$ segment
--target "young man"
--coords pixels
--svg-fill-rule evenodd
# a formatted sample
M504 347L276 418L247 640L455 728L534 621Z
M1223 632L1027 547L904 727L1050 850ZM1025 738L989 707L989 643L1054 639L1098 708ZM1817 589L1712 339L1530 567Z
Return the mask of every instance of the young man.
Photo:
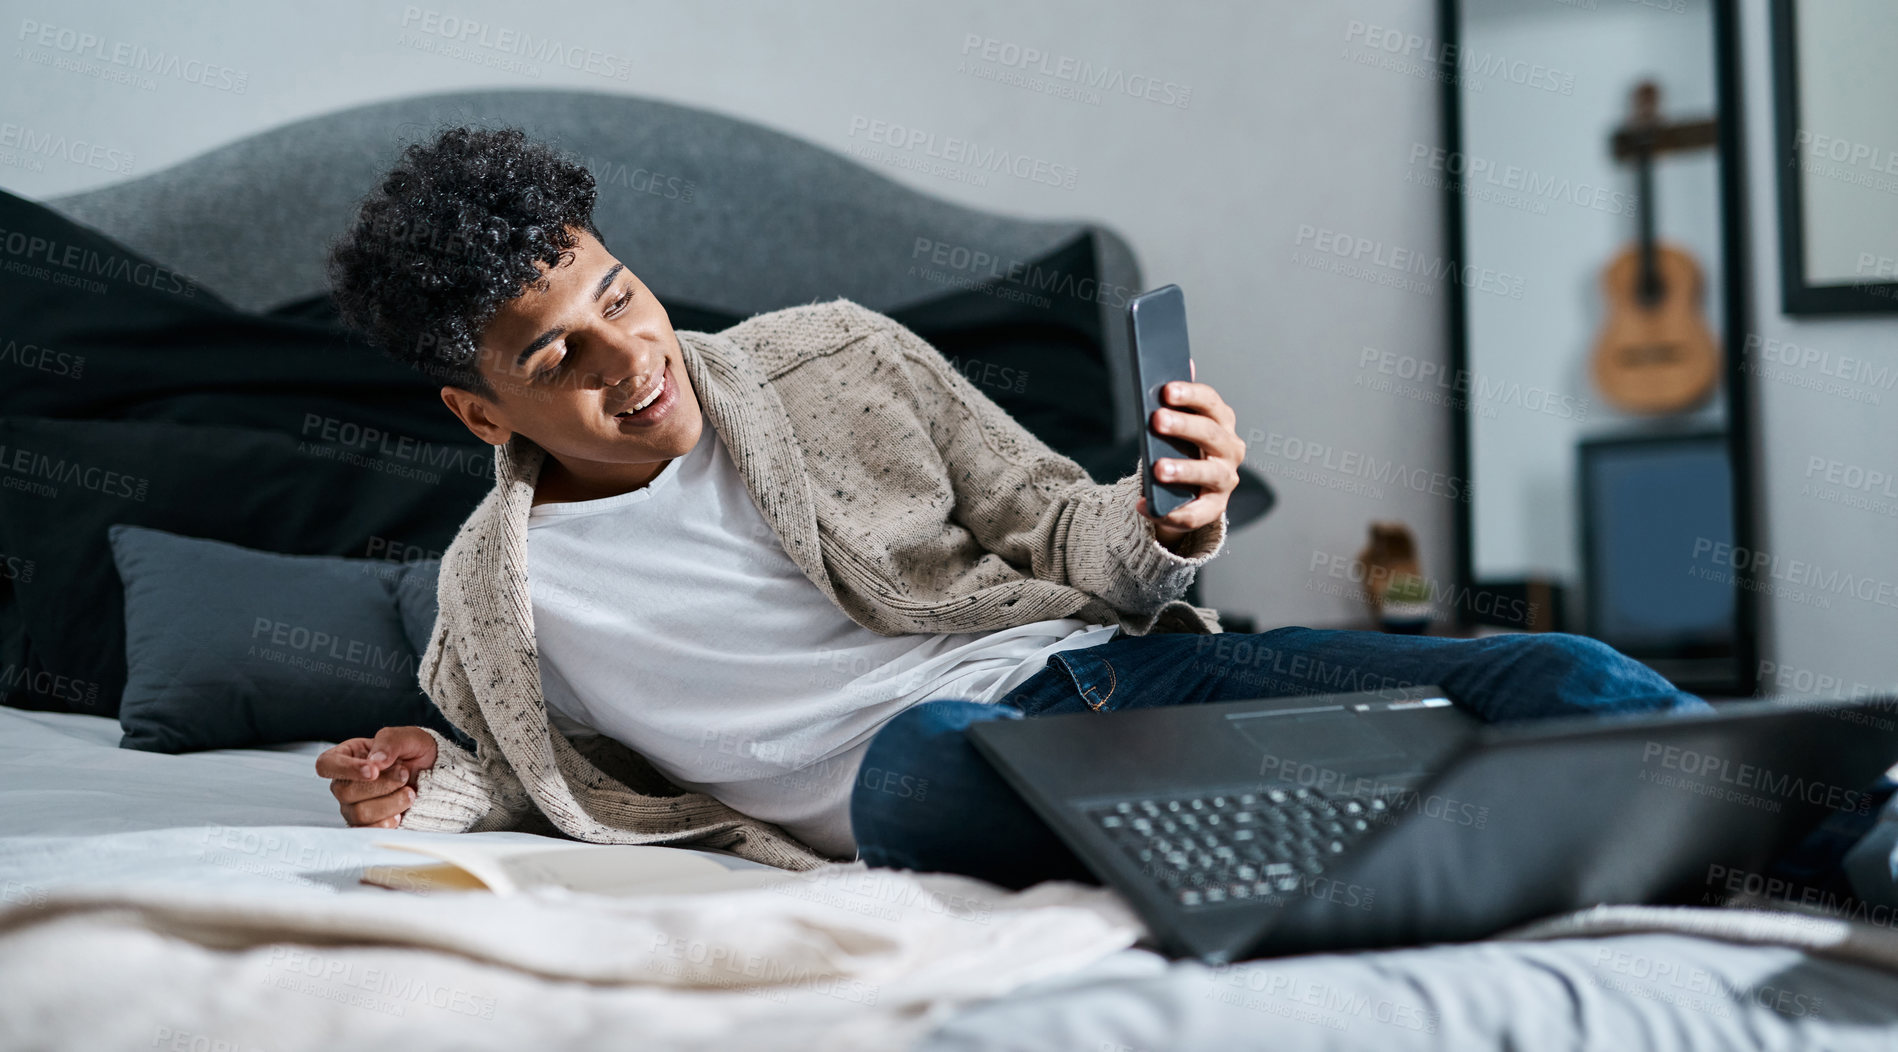
M1201 488L1201 496L1161 520L1146 517L1137 474L1104 486L1030 435L903 326L844 300L763 314L719 334L674 333L663 307L598 237L591 175L513 130L454 129L410 150L369 199L330 263L342 315L379 347L443 380L442 402L497 454L496 484L443 556L439 619L419 671L424 690L477 745L471 754L431 730L403 726L337 745L317 760L350 824L457 831L513 828L535 819L588 842L696 844L795 869L835 859L965 872L1015 885L1079 872L1072 858L969 748L961 732L973 720L1431 682L1489 720L1610 709L1691 708L1705 704L1605 646L1572 636L1515 636L1463 642L1290 628L1225 641L1213 612L1181 601L1194 573L1223 547L1226 503L1245 452L1230 408L1206 383L1171 384L1150 426L1196 444L1203 459L1160 462L1162 475Z

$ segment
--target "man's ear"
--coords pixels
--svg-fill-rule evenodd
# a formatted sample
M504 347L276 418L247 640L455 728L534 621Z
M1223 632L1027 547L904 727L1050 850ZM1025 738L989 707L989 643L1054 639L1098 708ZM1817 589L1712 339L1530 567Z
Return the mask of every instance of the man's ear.
M490 413L487 401L479 396L456 387L445 385L439 390L442 400L449 410L454 413L475 436L485 443L497 446L506 444L512 434L511 429L496 421Z

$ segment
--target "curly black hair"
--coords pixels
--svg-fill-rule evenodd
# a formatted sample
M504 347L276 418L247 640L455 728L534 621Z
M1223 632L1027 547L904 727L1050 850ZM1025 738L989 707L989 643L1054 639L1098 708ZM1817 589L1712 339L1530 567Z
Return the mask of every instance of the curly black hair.
M495 394L477 366L479 336L504 304L533 286L546 287L536 261L552 266L574 245L576 229L600 237L592 217L597 193L593 174L515 129L462 126L442 130L432 142L412 144L362 204L354 225L332 246L327 265L332 297L343 322L384 353L450 385L488 398Z

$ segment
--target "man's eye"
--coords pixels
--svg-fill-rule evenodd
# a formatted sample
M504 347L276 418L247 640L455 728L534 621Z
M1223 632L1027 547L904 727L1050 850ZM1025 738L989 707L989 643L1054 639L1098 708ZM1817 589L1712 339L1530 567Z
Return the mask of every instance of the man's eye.
M539 382L547 380L557 374L565 363L567 355L563 353L553 364L530 374L530 382ZM609 316L616 315L624 309L633 296L633 289L629 287L623 293L610 307Z

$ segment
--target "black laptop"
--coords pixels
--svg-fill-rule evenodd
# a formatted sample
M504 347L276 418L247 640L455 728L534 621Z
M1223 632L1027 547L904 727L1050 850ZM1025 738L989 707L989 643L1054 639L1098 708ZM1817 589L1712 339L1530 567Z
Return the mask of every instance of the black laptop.
M1756 873L1832 813L1873 807L1864 791L1898 760L1892 698L1766 700L1723 703L1710 713L1565 718L1489 725L1458 708L1436 687L1247 701L980 722L968 729L974 744L1100 879L1121 891L1146 921L1165 952L1215 963L1282 954L1476 939L1542 916L1604 903L1705 903L1713 874Z

